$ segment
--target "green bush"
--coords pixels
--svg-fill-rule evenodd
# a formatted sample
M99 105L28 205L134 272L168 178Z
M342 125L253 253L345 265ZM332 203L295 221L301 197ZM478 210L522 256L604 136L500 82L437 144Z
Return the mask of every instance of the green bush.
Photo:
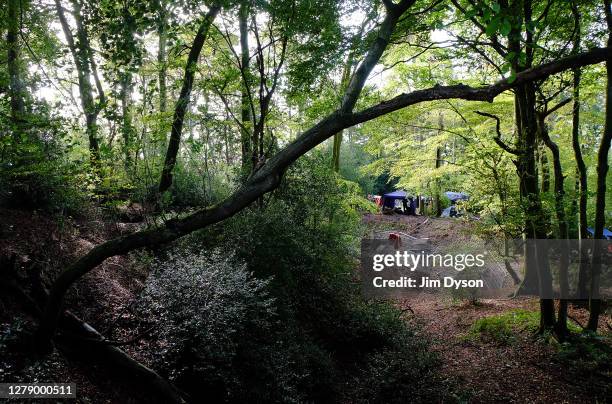
M172 379L192 392L202 391L219 398L234 394L246 384L234 367L241 362L241 353L250 351L260 339L271 331L275 322L273 303L266 290L267 282L253 278L248 272L244 264L218 251L191 254L178 253L157 266L148 280L140 302L141 314L155 325L164 343L157 366L164 370Z
M15 128L5 136L0 136L0 205L12 208L27 209L41 209L51 212L59 212L69 214L79 213L87 199L88 191L87 185L91 179L86 174L86 165L69 161L68 154L71 147L66 139L66 133L63 128L61 120L48 117L42 114L22 125L19 130Z
M228 401L243 396L247 402L346 402L358 401L377 402L394 394L420 399L435 393L436 383L428 380L410 384L407 379L417 374L433 375L438 364L424 339L406 325L397 309L385 302L364 301L354 280L360 233L359 203L352 203L358 191L344 183L320 161L322 156L315 154L302 160L289 171L280 189L251 208L220 224L185 239L180 247L193 254L211 246L232 255L259 279L268 279L266 289L274 300L273 304L277 322L263 339L251 335L254 329L246 330L239 340L253 341L253 347L233 369L234 375L242 375L241 381L225 387L232 390L225 395ZM372 373L383 374L390 379L405 380L395 387L390 383L373 382ZM394 356L398 358L396 363L386 366L387 360ZM406 379L403 374L408 366L411 370Z

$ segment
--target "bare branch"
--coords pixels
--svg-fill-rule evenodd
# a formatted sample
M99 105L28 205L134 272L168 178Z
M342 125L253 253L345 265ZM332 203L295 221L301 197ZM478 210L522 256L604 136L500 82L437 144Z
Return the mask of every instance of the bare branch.
M476 114L487 117L492 118L496 121L496 132L497 136L493 139L501 148L507 152L516 155L520 154L518 150L512 148L505 143L504 143L502 139L500 118L498 116L488 113L480 111L474 111Z

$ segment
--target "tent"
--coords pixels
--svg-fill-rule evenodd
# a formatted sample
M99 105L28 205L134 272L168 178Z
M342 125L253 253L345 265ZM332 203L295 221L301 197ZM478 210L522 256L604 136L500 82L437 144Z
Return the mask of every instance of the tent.
M462 192L445 192L445 194L450 200L454 202L460 200L469 200L469 195Z
M406 197L408 196L406 192L401 190L396 191L384 194L382 198L383 200L383 207L393 209L395 206L395 201L398 200L402 201L408 198Z
M416 201L411 197L403 190L396 190L396 191L384 194L382 197L382 205L383 211L386 209L394 210L396 205L396 201L400 201L402 205L403 212L404 214L413 215L416 213Z
M605 239L612 240L612 231L611 231L606 228L604 228L603 233L603 235ZM590 227L587 227L587 232L592 236L594 236L594 228Z

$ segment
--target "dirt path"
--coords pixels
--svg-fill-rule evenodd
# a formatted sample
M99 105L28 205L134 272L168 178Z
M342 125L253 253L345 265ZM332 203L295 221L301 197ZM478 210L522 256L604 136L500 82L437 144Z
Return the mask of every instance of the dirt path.
M537 312L539 308L539 300L532 298L482 300L476 305L460 302L443 295L423 294L397 302L406 314L407 321L418 324L432 341L433 349L440 354L443 373L458 382L469 402L478 403L503 402L528 403L595 403L612 402L611 398L602 393L607 387L609 393L611 381L592 379L590 375L580 373L558 360L556 345L537 340L531 331L517 331L512 343L503 343L475 338L465 338L475 321L481 318L498 315L519 309ZM404 232L414 237L430 239L434 242L448 239L459 240L471 237L472 224L466 220L431 218L416 216L366 214L363 218L371 237L392 230ZM586 324L589 314L584 308L570 307L568 314L582 324ZM611 322L610 316L603 316L601 323L601 332L607 331L605 324ZM597 383L597 389L592 383Z
M596 398L588 381L578 379L568 373L563 364L555 360L555 350L553 346L535 341L531 333L519 333L515 342L510 344L463 339L476 319L503 313L515 309L538 310L538 302L534 299L520 299L483 301L480 305L460 304L431 295L422 295L412 300L405 300L399 303L402 308L410 308L415 313L406 321L417 322L432 339L434 350L440 354L444 373L457 380L460 386L465 389L470 402L478 403L501 402L564 403L606 402L603 397ZM578 318L587 316L582 310L572 309L571 314Z

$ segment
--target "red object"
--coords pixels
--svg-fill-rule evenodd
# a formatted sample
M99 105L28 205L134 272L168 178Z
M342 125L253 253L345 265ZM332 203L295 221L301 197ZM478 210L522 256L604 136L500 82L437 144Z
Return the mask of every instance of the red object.
M390 240L394 240L395 242L395 248L398 249L401 245L402 244L400 235L396 233L390 233L388 239Z

